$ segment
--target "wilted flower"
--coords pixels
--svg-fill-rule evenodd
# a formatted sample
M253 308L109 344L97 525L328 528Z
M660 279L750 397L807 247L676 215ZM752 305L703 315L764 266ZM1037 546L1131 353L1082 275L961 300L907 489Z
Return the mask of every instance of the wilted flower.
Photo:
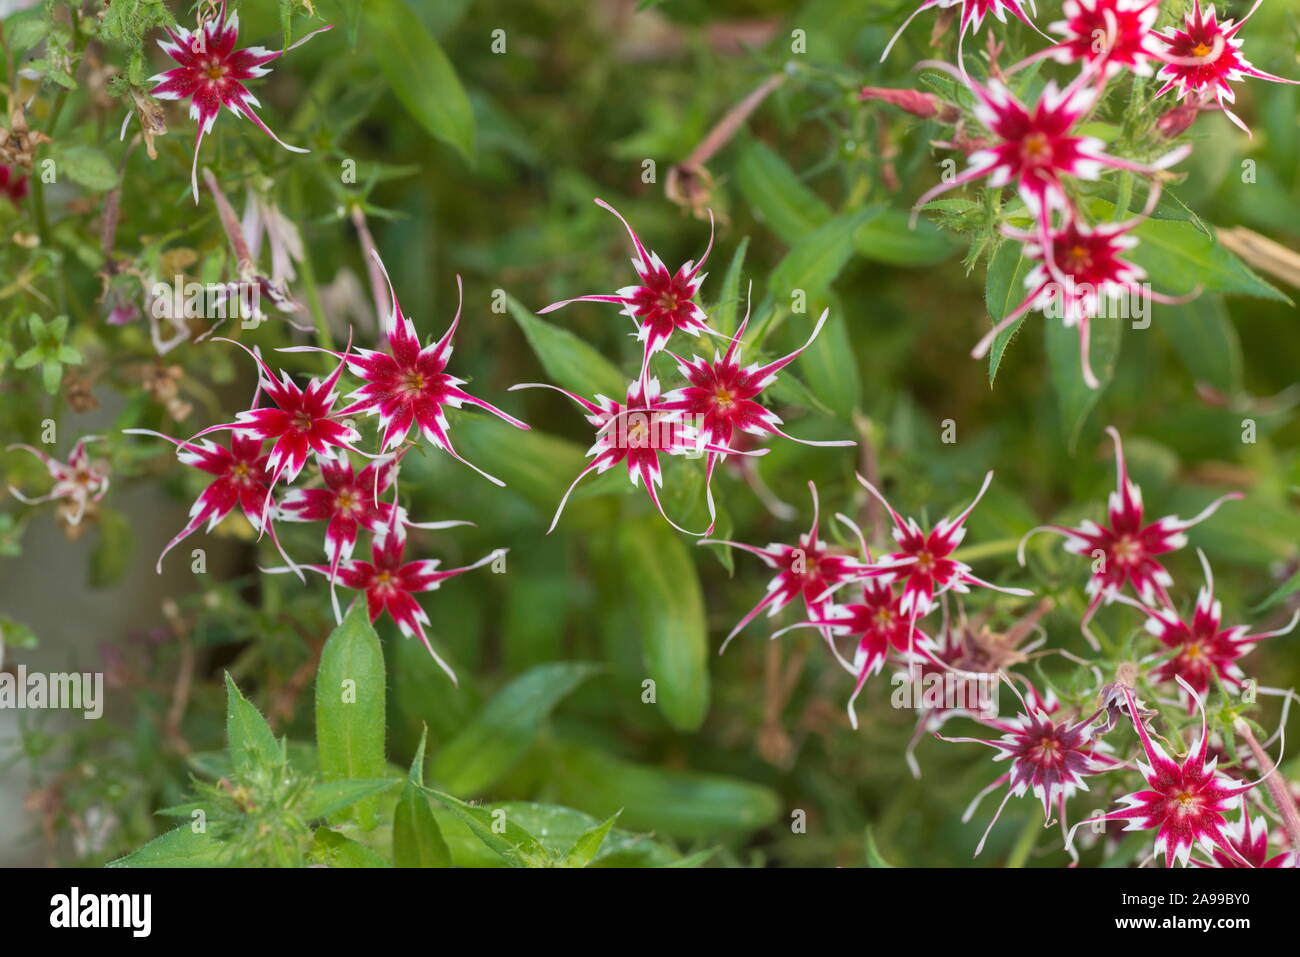
M1116 594L1127 582L1145 605L1172 604L1167 591L1173 580L1158 558L1186 545L1186 530L1207 519L1226 501L1243 498L1240 492L1229 493L1215 500L1190 520L1168 516L1146 525L1141 490L1129 479L1120 436L1115 427L1105 429L1114 441L1116 453L1117 488L1108 499L1109 526L1104 526L1088 519L1077 528L1049 525L1032 529L1022 538L1018 551L1019 562L1024 565L1024 546L1029 537L1039 531L1054 531L1066 536L1065 551L1093 558L1093 571L1085 590L1091 599L1081 623L1084 635L1095 646L1088 624L1102 602Z
M25 444L8 445L9 450L21 449L34 455L42 462L53 481L50 491L41 497L29 498L10 485L9 490L18 500L26 504L36 504L60 499L67 508L61 513L70 527L79 525L88 507L102 500L109 487L108 469L101 463L92 463L86 447L88 443L101 440L102 436L85 436L75 444L66 463L60 462L41 450Z
M237 116L245 117L284 148L301 154L310 151L290 146L279 139L253 110L262 104L244 85L246 81L262 77L271 72L265 65L333 26L327 25L309 33L284 50L271 51L261 46L235 50L238 32L238 12L227 16L227 2L223 0L216 19L201 23L194 33L179 25L167 31L169 40L159 40L159 45L179 66L150 78L157 86L148 92L157 99L190 99L190 115L198 124L191 178L194 198L198 203L197 162L203 137L211 130L223 105Z
M1156 92L1157 96L1176 89L1180 99L1196 98L1205 103L1213 99L1233 123L1250 135L1250 130L1241 119L1227 107L1226 103L1235 103L1235 94L1230 85L1247 77L1294 85L1300 82L1266 73L1255 68L1240 52L1242 42L1236 35L1263 0L1258 0L1240 21L1226 20L1218 23L1213 3L1204 14L1199 0L1194 0L1193 7L1185 15L1183 28L1172 28L1159 36L1167 43L1169 61L1158 74L1168 81Z
M620 288L614 295L587 295L554 303L540 310L540 316L574 302L584 301L614 303L623 306L622 313L632 318L637 327L636 337L645 344L640 378L645 385L651 355L662 350L675 330L694 336L714 332L707 325L707 313L693 301L705 277L700 271L707 260L712 246L712 233L708 246L698 262L688 261L674 273L669 271L657 254L649 252L625 218L604 201L596 197L595 203L618 217L629 233L636 253L632 263L641 284Z

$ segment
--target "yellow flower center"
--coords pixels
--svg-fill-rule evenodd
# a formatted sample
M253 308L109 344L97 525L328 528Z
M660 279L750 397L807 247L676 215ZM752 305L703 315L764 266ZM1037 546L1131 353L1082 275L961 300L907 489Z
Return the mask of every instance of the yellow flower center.
M1122 564L1136 563L1141 558L1142 548L1140 542L1130 536L1124 536L1114 543L1112 549L1115 559Z
M1208 56L1212 52L1212 47L1202 41L1196 45L1191 51L1193 56L1200 57Z
M426 383L425 377L418 371L412 371L406 374L404 381L404 385L407 391L414 393L418 393L424 390Z
M723 409L729 409L735 402L735 398L732 392L724 388L719 387L715 393L715 402L717 406Z
M1045 133L1035 132L1025 137L1022 146L1022 151L1024 158L1032 162L1050 162L1052 152L1050 140Z

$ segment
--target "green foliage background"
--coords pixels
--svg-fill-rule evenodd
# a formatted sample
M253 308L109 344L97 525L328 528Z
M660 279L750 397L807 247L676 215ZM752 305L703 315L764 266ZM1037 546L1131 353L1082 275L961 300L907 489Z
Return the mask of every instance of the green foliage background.
M384 659L386 749L346 775L313 743L332 732L308 689L333 618L323 585L256 574L273 554L244 541L232 569L153 596L175 602L187 634L142 650L114 634L140 681L94 731L23 728L9 760L59 797L51 832L30 838L51 861L99 863L118 858L166 830L158 808L224 807L240 756L225 714L242 708L225 669L275 730L245 730L266 752L246 772L379 782L312 808L348 827L310 837L316 859L358 864L393 852L384 820L405 828L401 863L502 863L454 801L535 802L583 812L519 810L519 825L577 837L621 810L605 863L666 863L708 849L711 864L863 865L873 853L896 865L966 866L987 818L958 822L968 799L1002 770L983 749L923 740L917 781L902 761L915 716L889 707L887 677L869 682L855 733L843 713L852 681L805 631L769 643L761 621L716 655L729 627L763 595L767 572L750 556L697 547L664 525L638 491L604 479L576 495L554 535L543 534L590 441L589 429L561 396L504 392L512 383L602 376L556 328L570 331L631 377L639 352L613 307L578 305L536 321L530 314L556 300L629 283L627 235L591 198L610 200L670 266L700 255L709 226L665 198L664 179L730 107L774 73L786 80L708 164L718 233L702 301L733 320L746 281L773 354L803 342L808 317L788 314L785 289L810 289L810 315L830 305L833 317L780 401L797 436L864 439L899 510L936 520L968 501L987 468L999 474L969 526L976 573L1055 596L1048 644L1081 653L1082 567L1052 547L1018 570L1014 542L1041 521L1099 517L1114 476L1104 425L1119 427L1152 514L1190 515L1227 488L1248 493L1190 536L1213 560L1226 613L1234 621L1272 620L1282 609L1253 610L1296 570L1300 520L1294 290L1250 272L1183 217L1156 223L1174 236L1151 272L1165 292L1208 287L1192 306L1156 308L1150 330L1116 329L1114 370L1099 395L1078 391L1077 356L1038 315L1024 322L992 375L967 354L989 319L1019 300L1016 263L987 244L974 208L969 233L905 227L911 201L936 180L940 126L855 98L859 86L914 86L931 23L921 16L883 66L878 53L912 5L856 0L622 3L561 0L318 0L321 17L340 26L282 59L257 91L272 129L313 153L291 156L227 113L219 119L202 155L233 199L245 179L263 176L308 243L297 292L336 344L347 332L320 308L319 288L345 266L366 280L350 209L363 208L404 306L425 339L442 333L455 308L455 274L465 277L466 309L451 370L534 427L524 434L480 415L454 415L451 434L465 457L508 482L501 491L435 451L407 457L402 490L416 519L470 518L477 528L414 534L421 551L451 565L509 546L509 573L464 575L424 598L435 642L462 676L459 690L385 619L377 626ZM228 278L233 268L209 195L194 207L187 188L193 124L173 111L155 162L115 140L123 103L94 100L82 69L75 90L46 78L28 112L75 184L0 213L0 232L40 235L38 247L5 244L0 299L1 435L30 443L52 416L69 446L86 420L15 358L43 340L28 316L70 317L50 348L54 361L89 370L111 419L95 429L158 428L181 436L231 416L251 384L246 358L221 343L185 344L171 354L198 398L192 419L173 424L125 372L153 354L144 324L106 326L99 282L101 202L122 177L118 251L153 263L165 249L193 248L202 278ZM1196 122L1187 179L1169 188L1209 228L1245 225L1293 247L1300 239L1300 96L1294 86L1243 83L1238 109L1256 131L1249 140L1214 113ZM818 483L824 513L863 514L860 450L776 444L758 469L798 518L776 520L735 475L719 470L724 537L757 544L793 540L809 521L808 480ZM124 565L154 562L114 503L118 491L147 484L156 498L188 503L201 487L150 444L115 435L108 446L116 485L83 549L87 571L61 569L57 588L112 588ZM1035 801L1012 801L979 863L1063 864ZM1296 15L1274 1L1253 19L1246 51L1261 70L1297 75ZM1295 637L1257 649L1247 669L1271 686L1294 687L1300 675ZM43 516L5 501L0 582ZM272 45L283 30L277 3L240 3L242 41ZM79 854L70 836L92 807L111 807L117 823L101 845ZM681 517L703 496L697 471L668 472L666 508ZM1141 622L1128 609L1108 609L1099 619L1122 657ZM167 724L177 672L193 654L194 685L179 725ZM1200 572L1190 547L1170 562L1187 605ZM240 336L269 350L302 339L280 322ZM33 459L5 457L7 483L26 488L43 481ZM283 530L294 557L315 561L319 527ZM1028 602L972 598L1004 625L1028 610ZM1015 56L1042 43L1025 29L993 25ZM742 20L771 24L753 46L724 41ZM132 47L117 39L92 49L127 70ZM293 780L259 781L304 814ZM743 279L728 296L723 275L743 245ZM1115 784L1071 805L1078 816L1118 793ZM317 375L322 359L293 354L283 367ZM240 846L258 862L279 862L261 839ZM23 629L6 618L9 653L21 657ZM490 310L495 289L515 300L507 314ZM149 41L142 77L164 67ZM1054 658L1041 666L1068 683L1069 665ZM1242 419L1255 419L1259 441L1242 443ZM645 678L657 679L658 703L642 702ZM22 29L23 14L4 23L11 45ZM149 18L157 4L114 1ZM495 29L505 30L506 53L491 52ZM949 418L959 440L940 441Z

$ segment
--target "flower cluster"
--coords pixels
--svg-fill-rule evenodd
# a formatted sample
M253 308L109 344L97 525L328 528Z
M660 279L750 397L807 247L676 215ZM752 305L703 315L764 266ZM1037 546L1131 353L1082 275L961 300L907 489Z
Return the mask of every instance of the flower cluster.
M138 428L128 432L157 436L175 444L179 461L208 474L208 485L191 506L189 523L167 544L158 560L158 571L167 552L206 524L210 531L238 506L259 534L269 534L287 565L270 571L301 574L304 567L326 575L332 590L338 585L365 593L372 622L386 609L404 635L417 636L454 682L454 672L433 648L424 628L429 619L412 595L435 589L446 579L485 565L504 553L499 550L468 566L440 571L438 560L406 560L408 528L440 529L469 523L458 521L415 523L398 503L398 465L413 444L409 439L413 425L429 443L498 485L505 484L465 460L454 448L445 409L476 406L523 430L529 426L460 388L465 383L447 372L461 307L441 339L422 347L411 318L403 314L390 281L390 309L384 319L384 349L335 352L308 346L286 347L281 352L326 351L338 360L331 373L300 386L287 371L273 369L256 350L242 345L257 365L258 385L251 405L231 422L210 426L185 441ZM275 521L324 522L324 553L329 564L300 566L287 555L276 532ZM369 454L356 446L362 437L350 417L362 414L378 417L381 451ZM361 382L342 409L338 387L345 370ZM370 534L372 561L351 558L362 530ZM297 483L312 458L316 462L312 477L276 497L277 486ZM223 447L204 436L228 431L230 443ZM370 460L360 472L355 471L352 455ZM375 260L386 280L387 274L376 253Z
M1184 132L1201 110L1218 108L1247 133L1246 125L1227 106L1235 100L1232 84L1248 77L1284 83L1300 83L1255 69L1243 56L1239 31L1263 1L1258 0L1242 20L1218 22L1213 5L1204 12L1196 0L1180 28L1157 31L1158 0L1065 0L1062 20L1050 25L1052 44L1003 71L993 61L987 85L968 75L959 41L958 66L926 60L919 64L951 74L973 100L969 118L958 103L946 104L919 92L864 89L863 99L881 99L957 127L950 145L967 153L967 168L924 193L915 203L914 214L946 191L984 179L994 189L1013 186L1033 226L1027 231L1002 223L1003 236L1022 245L1024 257L1035 265L1025 279L1028 294L981 338L971 355L980 359L1030 311L1039 311L1078 331L1082 379L1093 389L1100 385L1090 363L1090 323L1110 315L1108 305L1122 299L1178 304L1197 296L1199 288L1176 296L1151 290L1143 270L1127 258L1138 241L1133 234L1157 207L1165 171L1191 153L1188 145L1165 151L1159 142ZM1126 75L1149 78L1156 67L1162 84L1154 97L1176 92L1181 104L1153 124L1150 137L1153 158L1145 162L1109 154L1101 141L1080 131L1092 120L1110 85ZM1144 211L1123 222L1090 221L1081 185L1100 180L1106 170L1122 171L1148 180ZM1019 69L1047 58L1079 70L1063 88L1049 81L1033 102L1021 101L1008 84ZM1008 12L1033 27L1022 4L1013 0L961 0L961 38L991 13L1004 22ZM957 1L926 0L913 15L931 7L953 7Z
M794 597L803 596L807 618L789 627L817 627L838 662L856 677L847 707L851 724L858 726L854 704L868 677L879 672L892 654L910 667L929 663L948 669L948 664L937 657L938 647L916 624L937 607L936 599L948 593L966 594L973 586L1025 597L1031 593L1024 589L999 586L980 578L954 554L966 535L965 522L992 482L993 472L988 473L973 502L955 517L942 520L926 531L915 518L903 518L866 477L857 479L891 516L896 550L875 559L860 528L844 514L835 516L855 534L861 551L860 559L819 537L819 502L812 482L813 514L811 528L792 545L773 543L764 548L730 541L705 539L701 544L722 544L752 553L776 572L763 599L742 618L725 639L722 649L763 610L775 617ZM833 602L834 594L847 585L858 585L860 601ZM834 639L851 636L855 643L849 658L840 653Z
M745 434L756 437L776 436L813 446L854 446L853 440L823 442L794 438L783 431L781 418L755 400L776 381L778 373L802 354L818 335L829 314L823 311L804 345L780 359L741 366L740 351L749 320L748 311L733 338L729 336L725 354L715 350L713 360L694 356L690 360L669 351L686 385L664 393L658 379L650 375L651 357L664 350L675 333L720 335L708 325L709 316L695 299L706 275L701 270L712 247L712 236L699 262L689 261L671 272L656 253L650 252L624 217L599 197L594 203L614 214L627 230L636 256L631 260L639 282L608 295L589 295L553 303L538 312L543 315L574 302L587 301L622 305L621 313L632 320L635 336L643 345L642 368L621 399L597 395L591 400L549 383L525 383L512 388L550 388L567 396L580 407L595 430L595 443L586 454L593 459L577 476L561 500L548 531L554 529L574 488L590 473L600 474L623 463L633 486L642 485L654 506L673 527L687 534L710 535L717 519L711 484L716 463L729 455L762 456L767 449L739 449L735 443ZM710 522L704 533L690 533L667 516L658 494L663 482L660 455L706 458L705 490Z

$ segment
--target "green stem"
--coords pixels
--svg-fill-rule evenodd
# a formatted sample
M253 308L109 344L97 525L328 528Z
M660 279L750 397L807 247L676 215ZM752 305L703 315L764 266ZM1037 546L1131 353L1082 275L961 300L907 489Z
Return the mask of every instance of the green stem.
M1037 843L1037 838L1042 826L1036 816L1031 812L1026 819L1025 824L1013 847L1005 867L1018 869L1024 867L1030 854Z

